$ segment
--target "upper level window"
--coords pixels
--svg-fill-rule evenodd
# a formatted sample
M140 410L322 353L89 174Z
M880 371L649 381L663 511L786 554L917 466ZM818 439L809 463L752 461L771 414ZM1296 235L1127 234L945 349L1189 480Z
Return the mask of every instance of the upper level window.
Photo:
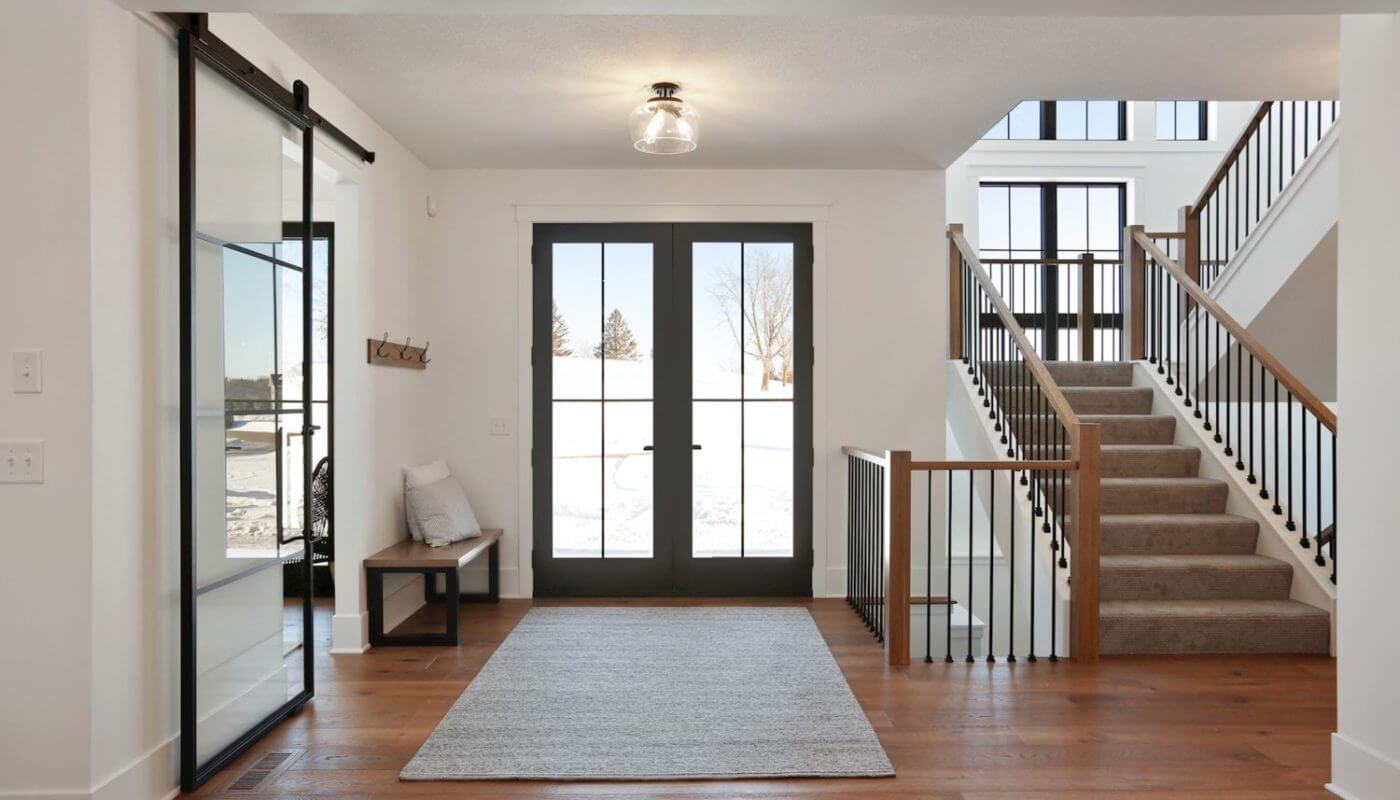
M1005 117L998 121L983 138L1006 140L1099 140L1103 141L1126 140L1126 101L1085 100L1038 101L1029 100L1020 103Z
M1156 138L1160 141L1204 141L1208 139L1207 113L1208 104L1204 101L1156 101Z

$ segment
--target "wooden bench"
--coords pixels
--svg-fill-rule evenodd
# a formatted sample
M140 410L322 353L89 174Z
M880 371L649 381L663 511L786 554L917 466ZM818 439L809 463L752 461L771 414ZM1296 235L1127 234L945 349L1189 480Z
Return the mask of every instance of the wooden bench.
M369 641L372 646L455 646L458 642L458 615L460 602L497 602L499 598L499 541L503 532L499 529L484 529L481 536L463 540L441 547L431 547L420 541L401 542L384 549L364 560L367 583L367 601L369 617ZM384 575L391 573L410 573L424 575L425 599L429 602L441 600L445 603L446 630L442 633L389 634L384 631ZM483 593L461 594L458 570L484 553L488 554L488 590ZM437 593L435 577L438 573L445 577L445 592Z

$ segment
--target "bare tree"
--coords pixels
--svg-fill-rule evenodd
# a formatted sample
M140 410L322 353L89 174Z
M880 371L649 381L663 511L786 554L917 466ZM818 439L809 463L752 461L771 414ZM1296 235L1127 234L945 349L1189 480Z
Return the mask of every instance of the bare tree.
M759 361L762 366L761 391L768 391L771 380L775 379L786 385L792 382L793 315L794 311L793 270L790 262L783 262L771 249L759 248L745 252L742 282L738 270L729 270L712 288L712 293L723 309L732 335L744 354Z

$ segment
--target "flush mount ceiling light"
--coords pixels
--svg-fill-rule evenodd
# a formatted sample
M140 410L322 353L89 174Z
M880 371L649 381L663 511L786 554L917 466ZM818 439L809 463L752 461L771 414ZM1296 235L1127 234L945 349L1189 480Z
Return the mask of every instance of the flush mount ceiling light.
M628 121L634 148L645 153L667 155L689 153L698 147L698 120L695 110L676 95L680 85L669 82L659 82L652 85L654 96L633 110Z

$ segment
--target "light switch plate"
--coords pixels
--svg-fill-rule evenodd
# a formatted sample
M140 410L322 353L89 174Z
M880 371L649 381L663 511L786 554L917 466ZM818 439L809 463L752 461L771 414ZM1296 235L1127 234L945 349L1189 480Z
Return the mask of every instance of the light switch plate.
M490 422L490 434L493 436L510 436L510 431L509 421L504 418L492 418Z
M44 444L42 440L15 440L0 442L0 483L42 483L44 472Z
M38 393L42 391L42 361L41 350L15 350L13 354L13 371L12 384L14 393Z

